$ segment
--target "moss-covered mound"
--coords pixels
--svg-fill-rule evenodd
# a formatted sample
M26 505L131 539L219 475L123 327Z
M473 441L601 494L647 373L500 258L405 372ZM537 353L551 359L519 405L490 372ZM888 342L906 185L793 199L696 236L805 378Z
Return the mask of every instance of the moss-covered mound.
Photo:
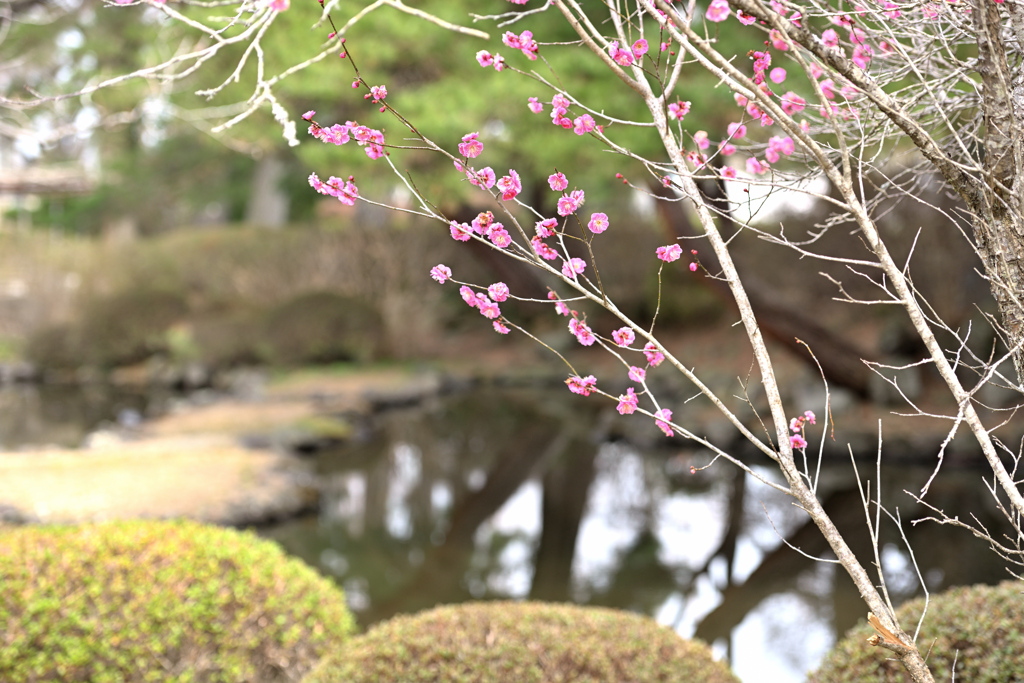
M955 680L976 683L1007 683L1024 681L1024 581L1009 581L996 586L974 586L957 588L932 597L917 643L937 681L949 680L955 670ZM908 674L888 650L871 646L866 641L874 632L866 623L852 630L835 647L818 670L808 679L812 683L894 683L908 680ZM907 603L896 611L903 630L913 632L925 603L921 598Z
M335 651L354 629L341 592L301 562L286 557L278 546L249 534L188 522L122 522L74 527L24 527L0 531L0 679L6 683L37 681L87 682L182 681L197 682L298 681L328 651Z
M382 681L472 683L560 683L597 683L675 681L691 683L730 683L738 681L723 664L712 661L710 650L703 644L682 639L672 631L643 616L606 609L539 603L487 602L443 607L411 616L401 616L380 624L325 659L303 683L368 683Z

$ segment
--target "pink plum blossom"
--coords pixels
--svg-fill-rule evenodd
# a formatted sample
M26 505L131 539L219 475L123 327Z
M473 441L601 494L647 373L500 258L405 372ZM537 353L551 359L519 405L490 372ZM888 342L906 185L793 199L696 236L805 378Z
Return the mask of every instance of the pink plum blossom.
M672 418L672 411L668 409L662 409L655 412L656 426L658 426L667 437L671 437L674 436L674 431L668 423Z
M589 397L592 389L596 386L596 378L592 375L588 375L587 377L573 376L565 381L569 389L574 393Z
M478 305L476 294L470 287L463 285L459 291L462 298L468 305L474 308Z
M765 173L768 169L767 165L755 158L751 157L746 160L746 166L747 172L753 175L757 175Z
M727 20L732 13L727 0L712 0L705 14L705 18L709 21L718 23Z
M495 224L497 227L491 230L488 236L491 242L501 249L504 249L511 245L512 239L509 233L499 224Z
M492 324L495 331L501 334L508 334L510 331L510 329L499 321L495 320Z
M662 363L665 358L664 354L659 351L653 342L648 342L644 347L643 352L649 365L652 367L656 367Z
M581 345L590 346L595 343L596 338L591 329L585 322L580 321L576 318L572 318L569 323L569 331L575 336Z
M500 309L497 303L493 302L487 297L483 295L478 295L478 308L483 316L489 319L495 319L500 316Z
M633 387L629 387L626 394L618 397L619 402L617 406L617 410L621 416L631 414L636 410L638 403L638 398L635 394Z
M770 80L774 83L780 84L786 79L787 73L785 69L780 67L777 67L772 69L769 75Z
M590 114L584 114L573 121L573 130L578 135L583 135L592 131L596 128L596 123Z
M497 302L504 302L509 297L509 289L505 283L501 282L491 284L488 288L488 293L491 299Z
M468 241L471 237L472 230L470 226L464 223L460 224L454 221L451 221L450 226L450 230L452 238L458 241Z
M635 366L630 366L628 373L630 380L640 383L644 382L646 374L646 369Z
M675 261L679 259L682 253L681 247L677 244L674 244L660 247L656 249L657 257L667 263Z
M561 192L568 188L568 182L566 176L560 172L556 172L548 177L549 186L550 186L552 190Z
M639 39L634 42L631 48L633 54L635 58L639 59L648 52L649 48L648 42L644 39Z
M528 106L531 111L535 114L540 114L543 110L543 104L538 101L538 98L534 97L530 97L528 101Z
M430 272L431 277L439 283L443 284L445 282L452 276L452 270L443 264L439 264L432 268Z
M603 233L609 226L609 221L607 215L604 213L598 212L592 214L591 218L587 225L590 231L596 234Z
M585 270L586 264L582 259L574 257L564 262L562 266L562 273L566 278L573 279Z
M550 237L555 234L555 229L557 226L557 220L553 218L549 218L536 222L535 227L537 235L542 238Z
M670 115L674 117L678 120L682 120L685 115L689 113L691 105L690 101L676 101L678 102L668 104L668 108Z
M558 258L558 252L543 242L541 237L538 235L531 239L531 244L535 252L544 260L553 260Z
M522 190L522 185L518 173L510 168L509 175L502 177L496 184L498 189L502 191L501 199L505 201L509 201L518 195Z
M629 347L635 340L635 335L632 329L628 327L622 327L612 332L612 339L619 347Z
M804 437L798 434L790 436L790 444L792 449L796 449L798 450L806 448L808 444Z
M483 144L478 140L479 132L474 132L466 135L462 138L462 143L458 144L459 153L466 158L474 158L483 152Z
M746 25L751 25L756 21L756 17L752 15L743 14L742 10L737 10L737 18L741 24Z

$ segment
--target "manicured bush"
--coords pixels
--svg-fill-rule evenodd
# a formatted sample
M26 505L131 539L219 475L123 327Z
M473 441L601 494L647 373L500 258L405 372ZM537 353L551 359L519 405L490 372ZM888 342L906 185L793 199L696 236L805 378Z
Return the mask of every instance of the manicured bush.
M916 642L937 680L948 680L955 671L955 680L975 683L1007 683L1024 681L1024 581L1008 581L996 586L973 586L956 588L931 597L924 623ZM872 646L865 641L875 632L866 623L854 628L833 649L820 668L808 679L812 683L892 683L908 681L908 674L888 650ZM924 608L923 598L903 604L897 611L898 619L904 630L912 633Z
M340 647L355 627L340 590L299 561L286 557L279 547L250 534L188 522L143 522L137 521L66 527L19 527L0 531L0 680L9 683L36 681L88 682L185 681L195 682L298 681L323 655Z
M608 609L539 603L490 602L441 607L415 615L397 617L375 627L326 658L303 683L367 683L380 681L472 683L560 683L597 683L675 681L691 683L731 683L737 681L724 664L713 662L709 648L701 643L685 640L647 617Z

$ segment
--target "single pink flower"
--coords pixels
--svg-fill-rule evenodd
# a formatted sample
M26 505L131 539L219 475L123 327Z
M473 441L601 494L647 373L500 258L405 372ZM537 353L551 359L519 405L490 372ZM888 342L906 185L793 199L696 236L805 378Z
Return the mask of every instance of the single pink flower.
M497 302L503 302L509 297L509 289L505 283L501 282L491 284L488 288L488 293L493 300Z
M607 215L601 212L597 212L592 214L591 218L587 226L593 233L598 234L603 233L609 226L609 221Z
M632 414L636 410L638 403L638 397L636 396L633 388L629 387L626 394L618 397L619 402L616 410L622 415Z
M531 111L535 114L540 114L543 110L543 104L538 101L538 98L534 97L530 97L528 101L528 106Z
M774 83L780 84L786 79L787 73L785 69L780 67L777 67L772 69L769 75L770 80Z
M573 121L574 131L577 135L583 135L594 130L596 126L596 123L592 117L588 114L583 114L582 116L578 117Z
M567 278L574 279L585 270L586 264L581 258L571 258L563 263L562 268L562 274Z
M612 332L613 341L620 347L629 347L635 340L635 335L632 329L628 327L622 327Z
M468 305L475 308L478 304L476 293L469 287L465 285L459 288L460 295L467 304Z
M451 221L450 226L450 230L452 238L458 241L468 241L471 237L472 229L465 223L461 224Z
M741 10L737 10L737 18L741 24L745 25L749 25L753 24L756 20L756 16L744 14Z
M480 65L480 66L485 68L488 67L493 66L494 60L493 56L488 52L484 50L481 50L476 53L476 59Z
M301 118L304 120L309 121L315 116L315 110L309 110L303 114Z
M816 417L813 412L808 410L804 414L804 419L811 424L816 424Z
M509 233L502 227L498 227L491 230L488 236L491 242L503 250L512 244L512 239ZM495 224L496 226L500 226L500 224Z
M644 347L643 352L649 365L652 367L656 367L664 361L665 357L652 342L648 342Z
M492 324L495 331L499 333L504 335L509 333L510 329L499 321L495 320Z
M564 173L556 172L548 177L549 186L550 186L552 190L561 192L567 188L568 182Z
M682 254L682 250L678 243L666 246L658 247L656 251L658 258L666 262L673 262L679 259Z
M732 14L727 0L712 0L705 14L706 20L717 23L724 21Z
M485 296L481 298L479 296L480 301L478 305L481 314L485 317L492 320L498 318L500 315L500 309L497 303L494 302Z
M797 450L803 449L807 447L807 441L801 435L798 434L790 436L790 440L791 448Z
M431 277L439 283L443 284L445 282L452 276L452 271L446 266L442 264L439 264L432 268L430 272Z
M635 58L639 59L648 52L649 48L648 42L644 39L639 39L633 43L631 50Z
M640 383L644 382L646 374L646 369L635 366L630 366L628 373L630 380Z

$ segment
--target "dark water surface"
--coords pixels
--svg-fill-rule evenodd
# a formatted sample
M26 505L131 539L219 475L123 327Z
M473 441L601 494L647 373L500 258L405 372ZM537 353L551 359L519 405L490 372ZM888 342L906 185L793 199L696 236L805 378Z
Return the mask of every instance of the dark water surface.
M529 598L609 606L646 613L682 633L709 641L745 681L800 681L841 634L864 617L867 610L848 577L832 564L815 562L785 546L780 537L814 557L828 555L819 533L786 497L722 461L691 475L709 460L709 454L657 436L628 440L617 435L624 420L605 404L551 391L494 389L428 400L424 405L377 414L354 442L315 457L324 492L320 514L279 524L261 532L339 582L364 627L397 614L470 599ZM928 590L969 583L995 583L1009 577L996 556L968 534L929 523L903 525ZM822 502L860 557L871 558L864 513L850 463L822 467ZM928 501L952 514L975 514L993 530L1001 525L978 471L947 468L932 486ZM894 603L920 593L918 574L894 524L883 527L880 558ZM933 469L926 464L919 467L882 467L883 499L907 521L922 516L902 490L918 491ZM861 479L875 479L875 462L859 462ZM772 477L766 462L755 469Z

